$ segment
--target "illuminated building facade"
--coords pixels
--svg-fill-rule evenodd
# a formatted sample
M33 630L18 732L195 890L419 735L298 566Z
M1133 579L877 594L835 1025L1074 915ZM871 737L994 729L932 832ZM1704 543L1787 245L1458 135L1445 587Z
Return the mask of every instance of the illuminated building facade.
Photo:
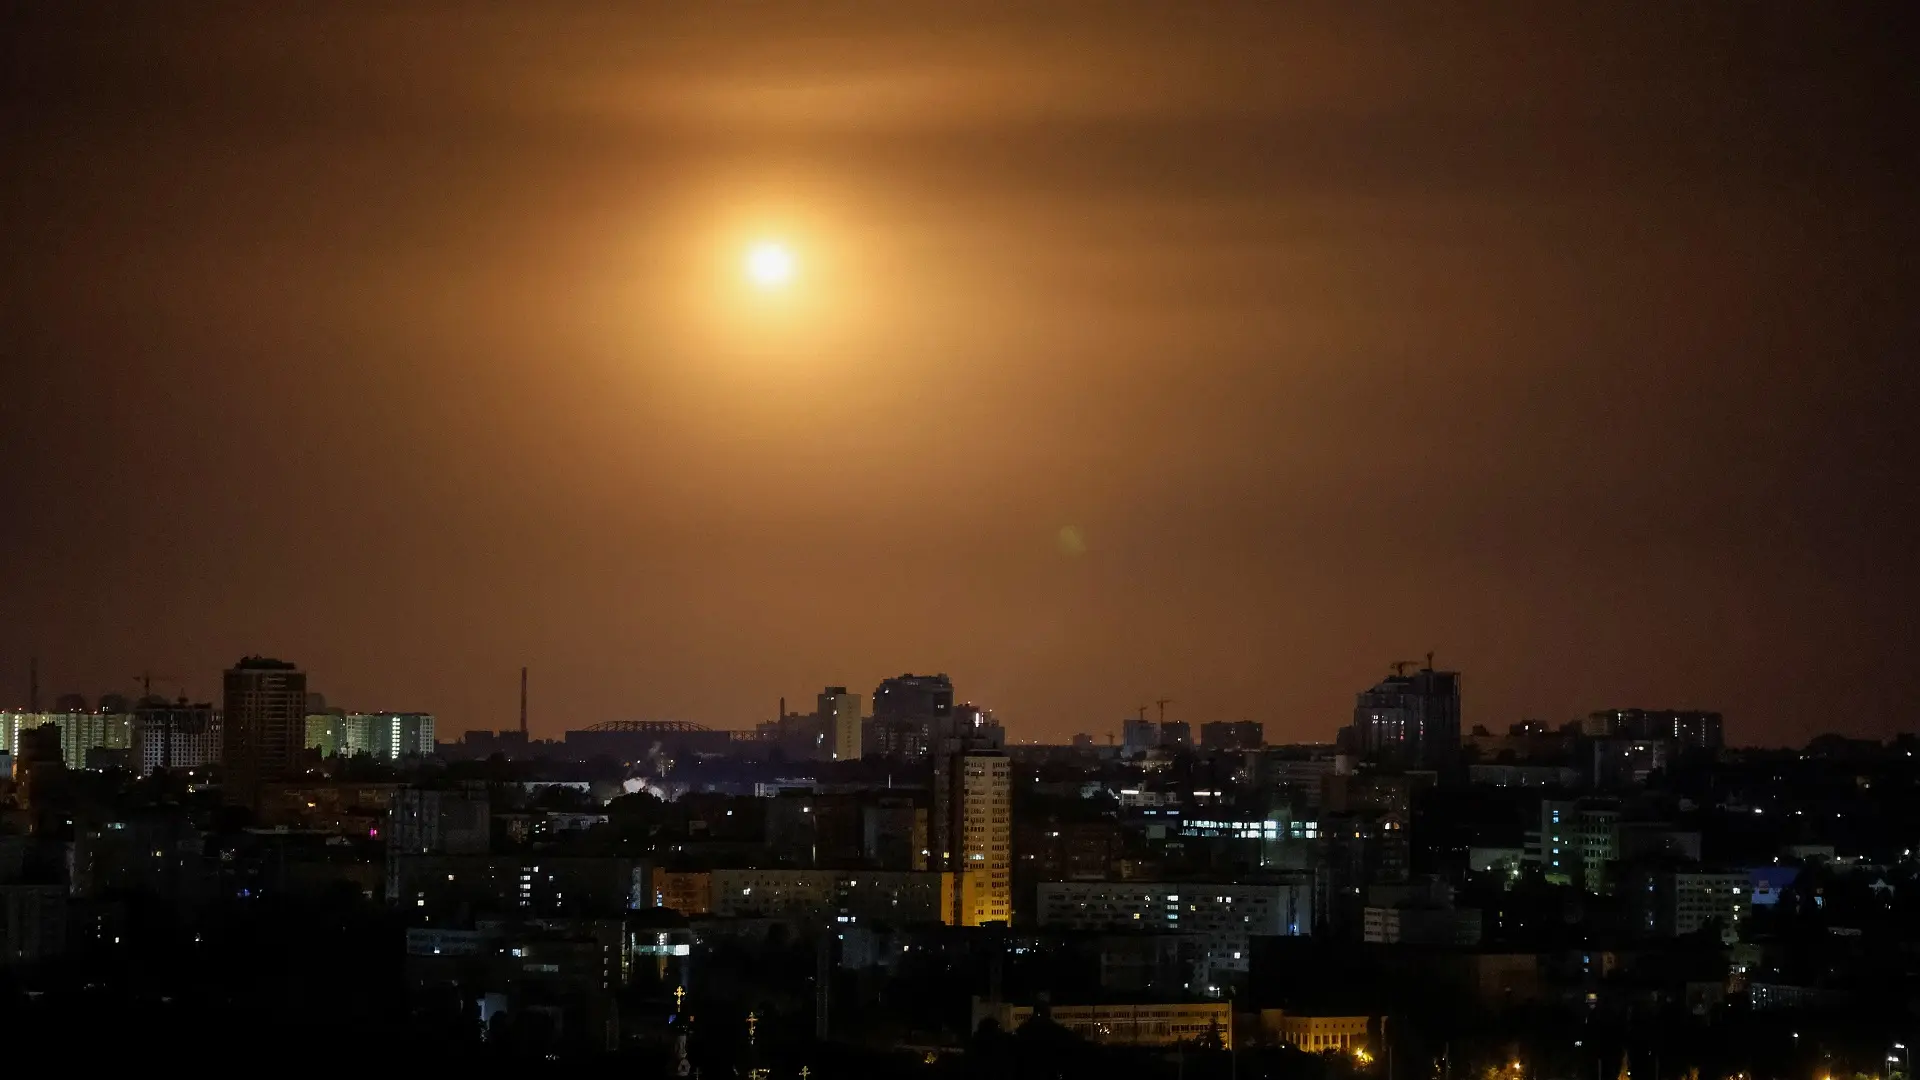
M431 713L408 712L404 713L380 713L348 714L348 723L357 729L364 727L370 755L379 759L396 761L404 758L433 756L435 748L435 718Z
M1305 1015L1278 1009L1262 1009L1260 1013L1260 1026L1263 1037L1270 1043L1290 1046L1308 1053L1351 1053L1364 1054L1368 1052L1369 1031L1374 1019L1368 1016Z
M320 752L322 757L369 756L383 760L396 761L406 758L432 756L436 749L435 718L431 713L335 713L308 715L304 723L304 746Z
M973 926L1012 921L1012 835L1011 812L1012 761L999 750L960 750L941 754L935 764L932 850L938 866L955 876L954 905L950 920L954 925Z
M705 871L680 871L656 870L653 875L654 906L672 910L686 916L706 915L711 913L713 890L712 874Z
M126 711L78 710L46 712L0 712L0 753L17 754L21 733L50 725L57 729L62 763L69 769L86 769L88 752L94 750L132 750L134 742L134 717Z
M860 695L851 693L843 686L829 686L817 697L817 714L831 740L833 760L859 760L863 752L862 740L863 724Z

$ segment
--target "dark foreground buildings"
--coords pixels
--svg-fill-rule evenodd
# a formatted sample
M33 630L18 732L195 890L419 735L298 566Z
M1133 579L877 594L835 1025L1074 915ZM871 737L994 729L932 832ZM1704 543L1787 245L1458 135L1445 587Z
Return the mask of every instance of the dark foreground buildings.
M186 1025L215 1023L261 1051L310 1037L316 1021L349 1031L393 1060L580 1064L689 1075L981 1075L1364 1078L1434 1075L1560 1078L1693 1070L1712 1077L1880 1076L1920 997L1917 747L1826 736L1794 751L1727 750L1715 715L1610 709L1572 721L1463 726L1459 674L1406 665L1361 694L1338 742L1266 746L1257 722L1227 721L1135 725L1130 745L1010 743L988 708L956 701L944 676L888 680L879 695L899 742L847 753L860 697L831 687L815 709L740 732L658 720L595 724L554 742L490 736L403 754L352 721L409 716L325 708L294 665L250 657L227 673L221 710L154 701L5 716L17 776L0 790L0 1014L50 1039L73 1039L107 1009L134 1054ZM216 728L224 734L212 763L192 749ZM127 716L135 754L115 745Z

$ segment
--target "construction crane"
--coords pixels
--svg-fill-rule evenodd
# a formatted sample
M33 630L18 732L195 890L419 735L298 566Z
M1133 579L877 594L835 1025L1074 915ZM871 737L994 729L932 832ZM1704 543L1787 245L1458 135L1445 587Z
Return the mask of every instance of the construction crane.
M1159 724L1165 725L1165 707L1175 699L1162 698L1156 700L1155 704L1158 708Z
M152 697L152 684L156 679L163 680L175 680L178 676L166 675L156 675L150 672L145 672L132 678L142 686L142 699L144 700Z
M1425 656L1424 665L1422 661L1412 660L1393 662L1389 666L1393 668L1396 677L1404 677L1406 668L1410 667L1421 666L1423 670L1432 671L1434 652L1427 652Z
M1148 706L1142 705L1137 708L1138 718L1141 723L1145 723L1145 717Z
M174 712L163 708L159 713L161 726L160 737L160 766L163 771L170 771L172 767L172 752L175 739ZM155 679L170 680L178 678L170 675L156 675L148 671L133 678L142 686L142 695L139 707L146 708L152 702L152 683ZM186 701L183 687L179 699ZM144 751L136 750L137 754L144 756ZM137 765L144 770L144 765L137 761ZM144 734L137 737L144 741ZM136 741L136 748L141 744Z

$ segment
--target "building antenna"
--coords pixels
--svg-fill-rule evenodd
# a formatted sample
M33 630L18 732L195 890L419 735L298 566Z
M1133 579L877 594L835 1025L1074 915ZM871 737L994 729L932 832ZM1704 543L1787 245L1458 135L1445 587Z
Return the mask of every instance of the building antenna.
M528 668L523 665L520 675L520 690L519 731L524 741L528 737Z

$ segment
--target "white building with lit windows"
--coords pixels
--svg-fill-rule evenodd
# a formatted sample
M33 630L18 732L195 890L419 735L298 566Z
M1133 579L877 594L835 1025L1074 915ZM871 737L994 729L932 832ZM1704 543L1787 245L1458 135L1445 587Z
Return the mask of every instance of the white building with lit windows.
M1642 929L1651 936L1676 937L1697 933L1711 925L1719 925L1723 939L1728 943L1736 942L1738 928L1750 903L1748 892L1751 880L1748 872L1696 871L1666 871L1641 875L1632 890L1642 921Z
M396 761L409 757L434 755L436 748L435 717L427 713L355 713L310 715L305 720L305 745L310 749L318 749L323 757L339 756L346 757L366 755L379 759Z

